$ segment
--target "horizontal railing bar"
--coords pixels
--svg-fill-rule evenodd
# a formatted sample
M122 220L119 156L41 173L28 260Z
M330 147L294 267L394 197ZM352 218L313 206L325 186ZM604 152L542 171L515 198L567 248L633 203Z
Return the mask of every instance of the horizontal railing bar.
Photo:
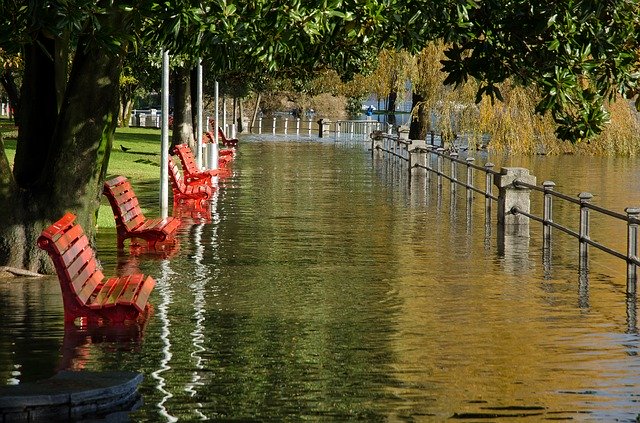
M627 215L617 212L609 210L605 208L587 202L583 203L580 200L555 191L549 190L545 190L544 187L539 187L539 186L530 184L516 179L513 185L526 187L539 192L547 193L551 195L571 202L575 204L581 204L585 207L598 212L623 221L629 221Z
M638 259L636 258L626 256L626 255L589 238L580 237L580 234L568 228L554 222L547 221L540 217L527 212L521 211L514 207L512 211L517 214L521 214L526 217L540 223L547 224L568 234L604 252L612 255L620 259L632 262L637 264Z
M589 209L590 209L620 220L627 221L629 220L627 216L627 215L612 211L596 205L590 203L586 203L583 205Z

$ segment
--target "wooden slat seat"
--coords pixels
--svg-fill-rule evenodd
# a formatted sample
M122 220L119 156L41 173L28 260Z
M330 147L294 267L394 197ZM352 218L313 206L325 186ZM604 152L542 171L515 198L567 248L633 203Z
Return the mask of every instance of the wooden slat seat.
M211 198L213 191L213 187L205 184L186 184L182 177L179 168L170 156L168 161L169 171L169 177L172 189L174 203L174 207L189 200L208 200Z
M137 319L146 309L149 296L155 285L155 280L150 276L139 274L105 279L96 259L95 254L81 226L75 223L76 215L67 212L64 216L43 231L37 241L39 247L47 252L54 263L62 291L65 321L71 322L78 318L84 318L93 323L108 321L113 322L120 322Z
M112 209L116 223L118 248L124 247L124 240L128 238L133 239L143 239L147 241L148 246L152 247L157 242L163 242L173 238L177 229L180 224L180 220L174 217L147 219L144 215L140 207L138 199L129 182L125 176L119 176L105 182L103 192L108 199Z

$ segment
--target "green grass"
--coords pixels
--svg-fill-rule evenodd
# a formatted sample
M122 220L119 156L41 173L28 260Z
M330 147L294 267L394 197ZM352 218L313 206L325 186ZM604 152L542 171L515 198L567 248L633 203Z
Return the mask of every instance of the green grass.
M123 175L130 180L134 188L141 183L159 181L161 136L160 130L148 128L118 128L115 135L107 172L107 178ZM104 196L98 214L97 227L115 227L112 211ZM142 207L144 213L153 216L158 215L157 204L153 210ZM128 151L123 151L122 146Z
M129 178L134 188L142 183L158 181L160 172L160 149L161 137L160 130L148 128L117 128L107 171L107 178L123 175ZM13 163L15 155L17 130L11 121L6 118L0 118L0 132L4 138L5 149L9 162ZM97 223L98 227L116 227L111 209L104 195L99 209ZM158 216L157 203L153 209L143 207L143 212L152 216ZM128 151L123 151L122 146Z

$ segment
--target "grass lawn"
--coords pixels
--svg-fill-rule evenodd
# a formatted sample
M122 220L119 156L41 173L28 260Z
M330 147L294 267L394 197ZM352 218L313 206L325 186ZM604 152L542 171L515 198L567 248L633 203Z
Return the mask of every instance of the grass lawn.
M160 130L148 128L117 128L107 171L107 178L119 175L123 175L132 181L134 188L139 184L158 181L160 172ZM17 130L7 118L0 118L0 132L4 139L5 148L10 164L14 161L15 154ZM115 227L112 211L105 197L103 196L98 216L98 227ZM156 217L159 213L155 204L156 209L143 209L144 213Z

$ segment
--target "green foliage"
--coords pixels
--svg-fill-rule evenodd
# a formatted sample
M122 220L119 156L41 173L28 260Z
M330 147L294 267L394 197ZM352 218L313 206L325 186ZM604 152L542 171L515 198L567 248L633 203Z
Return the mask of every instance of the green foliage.
M349 117L350 118L354 118L358 116L362 113L362 105L365 98L359 97L349 97L346 104L345 109Z
M543 94L535 110L541 113L550 112L557 126L557 136L573 142L592 138L601 133L610 118L604 104L619 94L629 98L636 94L639 76L638 65L640 59L637 43L640 26L638 2L633 0L615 0L604 2L597 0L534 1L510 0L479 2L470 0L445 2L440 6L438 23L440 36L452 43L442 67L448 74L446 84L461 85L470 77L482 82L478 94L498 98L500 93L494 87L508 78L513 78L522 85L535 84Z

